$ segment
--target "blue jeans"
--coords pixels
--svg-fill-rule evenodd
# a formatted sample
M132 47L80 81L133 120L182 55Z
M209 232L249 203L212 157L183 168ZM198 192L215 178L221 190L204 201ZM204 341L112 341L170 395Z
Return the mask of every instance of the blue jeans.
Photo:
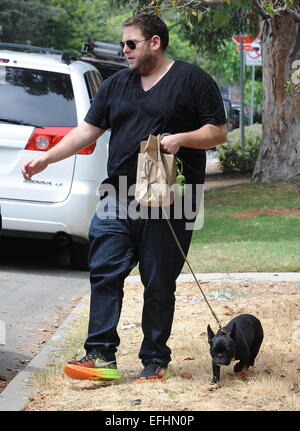
M92 220L89 233L90 247L89 258L91 289L90 316L89 320L88 335L84 346L87 352L94 350L101 351L107 358L114 359L120 340L117 332L117 328L122 306L124 280L138 263L141 279L144 286L144 300L142 316L142 327L144 338L141 345L139 357L144 365L150 362L156 362L166 364L171 360L171 350L166 344L171 332L175 305L176 280L179 275L184 264L184 260L171 233L166 219L133 219L129 217L125 219L100 218L96 214ZM184 219L170 220L186 255L187 254L192 235L192 230L186 230Z

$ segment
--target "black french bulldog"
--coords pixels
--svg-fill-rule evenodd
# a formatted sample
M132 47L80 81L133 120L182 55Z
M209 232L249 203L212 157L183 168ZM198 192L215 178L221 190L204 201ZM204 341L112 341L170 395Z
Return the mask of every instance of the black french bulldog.
M234 367L234 372L240 372L254 365L255 359L259 351L264 335L262 325L258 318L250 314L243 314L233 318L222 330L220 329L215 335L209 324L207 328L208 338L208 342L210 345L210 353L212 357L213 378L211 383L218 383L220 379L220 366L230 364L232 360L240 360Z

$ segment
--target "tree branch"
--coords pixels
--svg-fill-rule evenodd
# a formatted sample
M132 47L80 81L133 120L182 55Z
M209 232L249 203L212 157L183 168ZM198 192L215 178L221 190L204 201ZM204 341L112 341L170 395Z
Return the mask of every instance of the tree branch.
M190 6L197 5L201 6L202 5L207 6L220 5L225 4L225 1L223 0L181 0L181 4L182 2L184 6ZM231 0L230 3L231 4L236 3L240 0Z
M300 22L300 12L297 12L296 10L286 7L279 7L274 9L277 15L280 15L286 13L290 14L295 17L295 21L298 22Z
M178 8L192 8L196 6L208 7L216 5L225 4L225 0L179 0L176 6ZM279 6L279 7L273 9L275 15L290 14L295 18L295 22L300 22L300 10L298 10L298 6L293 9L292 8ZM272 18L273 16L269 15L263 7L264 0L252 0L252 2L259 15L264 20ZM160 6L161 8L166 9L175 7L169 2L163 2ZM230 4L236 3L239 0L230 0Z
M300 12L295 9L290 8L286 7L282 7L278 6L280 7L274 8L274 11L275 15L289 14L293 16L294 16L296 22L300 22ZM263 20L271 18L271 17L262 6L260 0L252 0L252 2Z
M252 1L254 5L254 6L259 14L263 20L267 19L271 18L270 17L267 13L261 6L258 0L252 0Z

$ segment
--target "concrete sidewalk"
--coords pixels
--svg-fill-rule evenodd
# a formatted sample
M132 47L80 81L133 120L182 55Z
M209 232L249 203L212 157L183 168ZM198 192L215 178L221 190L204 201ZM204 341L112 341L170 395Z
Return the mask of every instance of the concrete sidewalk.
M67 328L70 322L76 319L81 311L87 304L82 300L78 305L69 315L51 338L43 348L21 372L11 381L0 395L0 411L20 411L24 410L27 401L34 388L28 384L31 372L40 371L46 370L49 364L49 357L51 353L57 351L57 343L62 342L67 333ZM243 280L280 282L285 281L295 281L300 282L300 273L206 273L204 274L196 274L197 279L201 282L219 280ZM195 280L191 274L181 274L176 282L190 282ZM125 282L131 282L140 283L140 276L129 276Z

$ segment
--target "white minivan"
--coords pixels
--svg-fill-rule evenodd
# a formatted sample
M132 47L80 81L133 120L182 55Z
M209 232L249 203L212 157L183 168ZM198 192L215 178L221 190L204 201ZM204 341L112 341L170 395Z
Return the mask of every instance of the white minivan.
M21 172L24 162L34 157L38 157L41 151L46 151L60 141L65 134L82 122L102 81L100 73L94 66L59 51L1 43L0 48L0 204L2 216L2 235L20 237L52 239L70 247L71 264L73 268L83 269L87 267L87 250L88 228L98 200L97 189L99 184L107 175L106 167L108 150L109 132L104 133L99 140L79 153L58 163L49 165L47 169L36 175L30 180L24 180Z

